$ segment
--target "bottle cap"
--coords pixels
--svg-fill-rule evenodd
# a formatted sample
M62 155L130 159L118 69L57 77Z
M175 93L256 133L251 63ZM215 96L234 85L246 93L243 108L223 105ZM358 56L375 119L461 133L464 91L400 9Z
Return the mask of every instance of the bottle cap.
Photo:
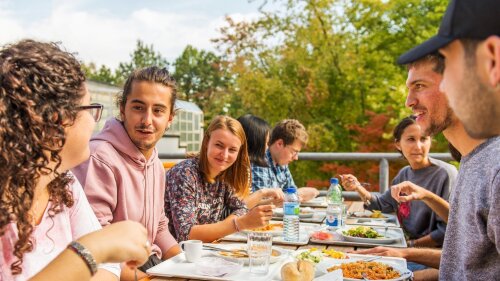
M330 184L334 184L335 185L339 183L337 178L331 178L330 180Z
M286 193L295 193L297 191L296 187L292 186L290 186L286 189Z

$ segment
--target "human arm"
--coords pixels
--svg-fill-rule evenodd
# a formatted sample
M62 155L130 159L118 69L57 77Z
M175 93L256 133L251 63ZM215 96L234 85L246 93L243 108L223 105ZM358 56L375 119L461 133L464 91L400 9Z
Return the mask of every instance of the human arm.
M192 239L201 240L205 242L211 242L238 231L239 230L251 229L266 226L272 217L274 207L271 205L261 205L253 208L245 215L238 217L232 214L222 221L210 224L196 225L192 226L188 239Z
M91 232L98 230L102 228L95 215L84 193L81 185L75 178L69 187L72 193L73 199L74 201L72 206L68 209L69 217L69 226L71 230L72 239L75 240ZM100 264L97 273L93 276L92 280L118 280L120 275L120 265L117 263L106 263L104 264Z
M266 188L255 191L251 194L242 200L249 209L250 209L258 205L272 204L276 206L280 206L283 204L284 196L283 191L279 188Z
M439 270L434 268L426 268L426 269L415 271L414 274L413 280L416 281L438 281L439 279Z
M99 222L102 226L106 226L113 222L113 211L116 207L118 200L118 188L113 170L104 162L94 156L90 156L88 161L72 169L72 171L82 185L88 200Z
M161 259L164 260L168 259L182 252L177 242L170 232L168 228L168 220L163 210L162 210L157 232L156 238L155 239L154 244L158 245L162 252L162 256Z
M128 221L124 221L116 223L97 231L92 232L81 237L77 241L89 251L97 263L116 263L125 261L129 261L128 264L133 267L143 264L148 258L152 248L146 244L147 238L147 231L142 225L136 222ZM89 268L83 259L70 249L65 249L41 271L31 278L32 281L53 280L65 280L69 281L78 280L90 280L91 276Z
M361 201L365 203L369 202L372 198L372 194L362 186L359 182L356 177L350 174L343 174L345 175L340 175L341 183L344 188L349 191L356 191L359 195L361 197Z
M379 246L374 248L366 249L355 251L352 253L361 254L367 254L381 256L399 257L404 258L409 261L419 263L431 267L435 268L439 268L440 261L441 257L441 249L417 248L413 248L399 249Z
M413 182L405 181L404 182L391 186L391 194L394 199L399 202L406 202L414 200L421 200L439 216L443 221L447 223L448 219L449 209L449 203L441 197L426 189L412 183Z

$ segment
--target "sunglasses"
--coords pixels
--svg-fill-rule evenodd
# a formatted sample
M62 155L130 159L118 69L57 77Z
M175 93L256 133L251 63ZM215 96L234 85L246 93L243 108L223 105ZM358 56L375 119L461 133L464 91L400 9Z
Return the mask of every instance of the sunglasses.
M101 104L95 103L89 104L91 105L78 106L78 110L88 110L91 114L95 121L96 122L98 122L101 118L102 113L103 109L103 105Z

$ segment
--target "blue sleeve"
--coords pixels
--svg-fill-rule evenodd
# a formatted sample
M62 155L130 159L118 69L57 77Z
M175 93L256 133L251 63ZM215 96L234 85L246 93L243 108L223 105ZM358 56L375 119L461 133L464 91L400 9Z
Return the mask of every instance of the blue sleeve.
M288 167L287 166L286 172L287 184L288 185L283 188L287 188L289 186L296 186L291 173Z
M251 183L252 192L255 192L266 187L270 187L270 180L268 170L270 168L257 166L252 164L251 168L252 174L252 185Z

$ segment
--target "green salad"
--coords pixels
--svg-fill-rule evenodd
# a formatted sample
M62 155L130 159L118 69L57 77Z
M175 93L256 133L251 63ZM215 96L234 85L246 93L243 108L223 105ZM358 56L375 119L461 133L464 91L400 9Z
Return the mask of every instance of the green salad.
M368 238L379 238L384 236L382 235L381 235L371 227L365 226L357 226L359 227L352 228L346 231L343 231L343 234L349 236L353 237Z
M304 251L297 255L296 258L298 260L302 260L309 261L316 264L322 261L322 255L320 251Z

